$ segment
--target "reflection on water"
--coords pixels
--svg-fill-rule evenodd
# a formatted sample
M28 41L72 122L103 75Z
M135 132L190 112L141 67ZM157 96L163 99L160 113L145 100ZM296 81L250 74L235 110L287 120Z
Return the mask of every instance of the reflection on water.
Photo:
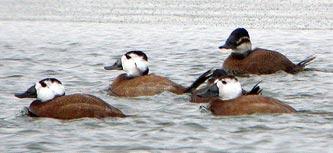
M263 81L260 86L264 89L263 94L282 100L301 112L296 114L240 116L236 117L217 117L204 110L205 104L189 104L189 96L166 93L152 97L120 98L108 96L106 90L109 84L120 72L104 71L103 66L111 64L126 51L138 49L145 51L149 58L150 72L167 77L176 82L186 86L200 74L210 68L219 68L230 52L217 50L234 28L226 28L222 25L193 25L185 20L188 24L167 25L155 24L155 18L150 18L139 13L154 24L134 24L135 19L128 21L131 23L99 23L91 16L83 14L85 18L91 19L92 23L82 22L59 22L53 19L72 21L71 16L64 15L67 6L53 1L41 9L14 13L10 8L5 8L3 4L9 4L14 8L27 9L34 6L38 7L45 3L38 3L25 6L15 1L0 1L3 15L0 24L0 85L0 102L1 106L0 113L0 149L9 152L40 151L50 151L54 152L73 151L77 152L90 151L104 152L109 151L126 152L130 150L162 151L169 150L178 150L184 152L202 151L231 152L332 152L333 106L331 100L333 63L332 44L332 28L323 28L332 21L317 27L312 23L307 24L312 28L304 29L302 27L285 29L285 24L281 22L282 28L273 28L255 29L256 25L248 29L254 46L276 50L282 53L296 63L310 55L316 54L317 59L307 67L311 69L296 75L292 75L281 72L276 74L239 78L246 91L259 81ZM64 82L67 94L80 93L88 93L98 96L127 114L137 115L137 117L121 119L108 118L100 120L96 119L81 119L66 121L44 118L32 118L24 116L24 107L29 106L30 100L16 99L13 94L24 90L35 82L46 77L54 77ZM102 1L89 2L90 6L99 7ZM53 10L45 11L53 3L60 5ZM44 20L47 14L38 14L39 11L50 13L49 21ZM178 7L177 2L172 0L170 6ZM137 8L144 7L143 3L138 2ZM100 13L108 7L95 10ZM210 5L197 5L208 9ZM310 15L296 20L306 20ZM118 12L125 5L118 5ZM193 1L189 7L193 7L197 2ZM318 3L315 7L326 8ZM109 1L104 5L108 6L113 3ZM58 9L64 11L57 15ZM180 3L179 7L188 8ZM76 9L82 15L83 10ZM37 21L33 20L34 12ZM115 1L122 4L126 2ZM311 3L306 1L303 5ZM325 9L320 13L325 14ZM290 10L292 15L295 10ZM158 18L163 19L163 14ZM148 5L147 9L153 6Z

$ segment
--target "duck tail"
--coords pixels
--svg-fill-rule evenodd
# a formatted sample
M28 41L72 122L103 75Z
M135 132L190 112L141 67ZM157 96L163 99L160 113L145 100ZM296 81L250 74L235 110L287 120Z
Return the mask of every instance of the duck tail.
M191 85L192 86L187 87L184 91L184 93L191 93L193 91L203 83L209 78L210 78L212 71L211 69L207 71L200 75Z
M316 57L315 55L310 55L312 56L309 56L305 59L298 63L297 66L299 66L299 67L303 68L311 63Z
M261 88L260 88L259 84L263 81L260 81L256 84L255 85L250 91L245 94L249 95L247 94L257 95L261 94L263 89Z

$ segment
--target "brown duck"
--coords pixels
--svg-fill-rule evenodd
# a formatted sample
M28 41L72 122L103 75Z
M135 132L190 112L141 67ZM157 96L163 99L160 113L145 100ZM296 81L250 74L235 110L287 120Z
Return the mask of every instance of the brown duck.
M29 116L36 117L46 117L60 119L66 119L89 118L94 118L117 117L127 117L120 110L110 105L101 99L92 95L84 94L79 94L65 95L65 89L60 81L54 78L47 78L38 82L33 86L29 88L25 93L15 94L16 97L21 98L37 98L37 100L33 101L28 108Z
M295 74L301 71L303 71L305 66L315 59L315 56L310 56L305 59L297 64L295 64L289 60L286 56L278 52L270 50L258 48L252 50L252 46L249 35L246 29L242 28L236 28L230 35L223 46L220 46L219 49L232 49L232 52L223 63L223 69L230 73L237 75L242 74L270 74L274 73L278 71L284 71L291 74Z
M222 69L215 69L211 75L210 75L206 77L210 77L209 78L207 82L207 86L203 88L197 90L192 93L190 98L190 102L197 103L207 103L218 99L219 97L218 95L210 97L202 97L198 96L199 94L204 92L208 90L211 85L214 84L214 81L219 78L221 77L231 75ZM249 91L245 91L247 90L242 89L242 94L245 95L250 95L252 94L257 95L261 93L262 91L262 89L257 85L261 82L259 82Z
M231 116L241 115L262 114L285 113L294 113L297 111L290 106L276 99L260 95L243 95L241 86L238 80L233 76L224 76L215 80L213 85L211 85L209 89L204 93L198 96L204 97L219 96L219 99L214 100L209 104L208 108L214 115Z
M113 95L123 97L151 96L161 93L165 91L171 92L176 94L180 94L189 93L196 89L199 86L207 79L208 71L200 76L197 80L192 83L192 85L186 88L164 77L153 74L148 74L149 70L148 65L148 60L147 56L144 52L140 51L129 51L116 61L112 66L107 66L103 68L106 70L124 70L127 74L121 74L113 81L108 90L110 95Z

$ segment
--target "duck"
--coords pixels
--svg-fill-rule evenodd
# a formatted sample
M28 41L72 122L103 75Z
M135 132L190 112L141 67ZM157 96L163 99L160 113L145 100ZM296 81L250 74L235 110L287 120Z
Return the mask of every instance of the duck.
M252 45L250 39L248 31L244 28L238 28L233 31L225 42L226 43L218 48L221 49L231 49L232 52L223 63L223 69L232 74L237 75L255 74L257 75L268 74L272 74L278 71L283 71L290 74L295 74L304 70L305 66L306 66L315 59L314 55L309 56L300 62L296 64L290 61L287 57L280 53L276 51L266 49L258 48L252 49Z
M198 96L203 97L207 97L218 96L219 98L209 103L207 108L210 110L213 115L222 116L238 116L242 115L265 114L276 114L289 113L293 113L298 112L294 108L279 100L261 95L257 94L253 94L243 95L243 91L240 83L236 77L232 75L224 76L215 79L213 84L209 87L209 89L202 93L198 94Z
M218 96L206 97L200 97L197 95L207 90L214 82L214 80L220 77L231 75L223 69L215 69L208 77L207 85L203 88L193 91L190 97L190 102L193 103L208 103L211 101L213 101L219 98ZM256 95L261 94L262 90L259 85L262 82L260 81L253 86L251 90L247 91L244 89L242 89L242 93L243 95L247 95L256 94ZM210 72L213 70L209 71Z
M121 74L113 80L108 89L109 95L121 97L128 97L151 96L156 95L166 91L173 93L178 95L186 93L190 93L208 79L209 71L205 72L201 75L188 87L184 87L164 77L157 75L153 74L149 74L148 59L147 55L143 51L135 50L134 51L130 51L121 56L113 65L104 67L105 70L122 70L126 72L126 73Z
M61 81L55 78L45 78L36 83L32 86L22 93L16 93L14 97L21 98L37 98L30 105L28 108L28 115L32 117L42 117L60 119L69 120L67 119L90 118L120 117L121 118L128 117L123 112L116 108L110 105L101 99L95 96L89 94L85 94L77 93L78 94L65 95L65 89Z

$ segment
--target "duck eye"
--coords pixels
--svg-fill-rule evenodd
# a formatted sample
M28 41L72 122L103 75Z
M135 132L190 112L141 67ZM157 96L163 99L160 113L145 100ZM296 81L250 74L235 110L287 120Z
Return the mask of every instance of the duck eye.
M40 82L40 83L42 87L46 87L47 86L45 82Z
M131 58L131 56L127 54L125 54L126 58L129 59Z
M227 82L226 81L222 81L223 84L227 84Z

